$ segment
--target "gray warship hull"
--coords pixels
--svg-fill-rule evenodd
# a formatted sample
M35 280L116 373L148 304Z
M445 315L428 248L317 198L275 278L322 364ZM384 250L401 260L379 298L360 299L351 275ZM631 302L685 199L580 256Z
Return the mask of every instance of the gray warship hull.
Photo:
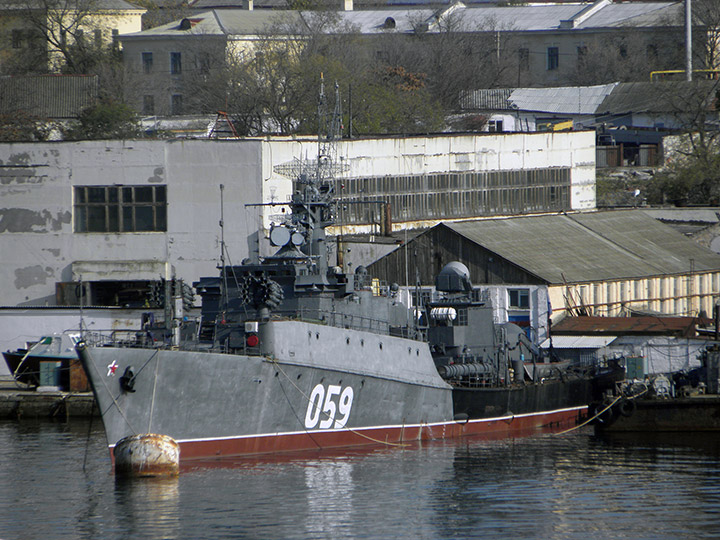
M180 460L374 444L397 444L403 441L456 437L478 433L506 434L551 425L575 425L585 413L588 394L575 387L556 388L556 400L527 399L537 394L537 388L527 385L502 392L492 391L475 393L474 402L487 400L486 407L473 418L456 414L452 388L439 376L426 343L404 338L296 321L270 321L264 341L273 345L262 355L244 355L197 351L119 347L80 347L79 353L89 377L102 415L110 452L123 437L144 433L166 434L180 443ZM524 410L511 411L507 406L525 403ZM132 388L121 381L132 373Z

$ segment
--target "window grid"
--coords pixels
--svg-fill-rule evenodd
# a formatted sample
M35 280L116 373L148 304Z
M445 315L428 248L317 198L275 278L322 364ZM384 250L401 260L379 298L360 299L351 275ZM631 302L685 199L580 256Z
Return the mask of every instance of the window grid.
M335 188L339 201L358 201L366 204L352 204L343 209L341 219L344 224L361 224L375 222L382 204L389 203L394 219L420 220L447 217L471 217L481 215L506 214L564 210L570 208L570 169L563 167L558 168L437 174L431 175L407 175L337 179Z
M182 72L182 68L181 53L179 52L170 52L170 70L171 74L179 74Z
M153 52L142 52L142 57L143 73L148 74L152 72L153 62Z
M75 232L121 233L134 232L163 232L167 230L166 203L166 186L75 186L74 192Z
M547 47L547 70L554 70L558 69L559 65L559 47Z
M510 309L529 309L529 289L508 289L508 305Z

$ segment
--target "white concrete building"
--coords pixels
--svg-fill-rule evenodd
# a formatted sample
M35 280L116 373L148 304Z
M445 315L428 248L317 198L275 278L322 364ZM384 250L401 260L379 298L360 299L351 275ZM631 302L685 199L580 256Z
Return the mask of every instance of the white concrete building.
M0 289L0 306L79 305L81 279L88 288L83 304L139 307L148 306L148 296L160 279L175 276L190 283L202 276L215 275L220 253L221 184L224 188L224 235L227 246L226 263L238 264L252 253L270 254L265 238L272 219L282 219L292 188L291 172L296 158L313 158L317 153L316 139L203 140L149 140L0 144ZM370 200L384 197L391 202L394 228L424 225L442 218L461 218L474 209L468 206L453 216L453 207L425 222L407 209L431 196L460 198L480 195L495 200L500 213L528 212L506 194L551 189L544 186L549 174L561 172L550 211L594 209L594 135L589 132L561 133L421 137L348 141L339 144L338 153L346 171L335 187L344 200ZM377 180L382 189L378 193L346 194L349 185ZM455 187L470 175L489 177L496 183L485 187ZM352 227L346 219L342 232L370 230L373 224L360 216ZM258 203L277 203L273 206L246 206ZM347 206L374 208L377 204ZM481 215L485 207L477 207L474 212Z

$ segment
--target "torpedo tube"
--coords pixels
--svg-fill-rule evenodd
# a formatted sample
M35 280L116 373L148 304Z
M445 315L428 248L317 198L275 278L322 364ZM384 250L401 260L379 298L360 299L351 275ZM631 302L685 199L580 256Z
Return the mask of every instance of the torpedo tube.
M159 434L140 434L126 437L117 442L114 449L115 467L115 476L130 477L178 476L179 472L179 445L174 439L168 436Z

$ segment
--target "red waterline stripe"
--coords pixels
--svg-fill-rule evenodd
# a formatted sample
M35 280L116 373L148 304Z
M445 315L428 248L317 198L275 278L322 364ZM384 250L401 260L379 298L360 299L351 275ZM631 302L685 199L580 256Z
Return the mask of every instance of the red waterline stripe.
M451 422L397 426L386 426L318 431L258 435L208 439L179 440L181 461L203 458L228 457L247 455L385 444L397 445L404 442L453 438L474 435L500 435L552 426L561 427L570 427L579 424L587 406L558 410L485 419L478 419L465 422ZM111 456L114 462L113 449L115 445L109 445Z

